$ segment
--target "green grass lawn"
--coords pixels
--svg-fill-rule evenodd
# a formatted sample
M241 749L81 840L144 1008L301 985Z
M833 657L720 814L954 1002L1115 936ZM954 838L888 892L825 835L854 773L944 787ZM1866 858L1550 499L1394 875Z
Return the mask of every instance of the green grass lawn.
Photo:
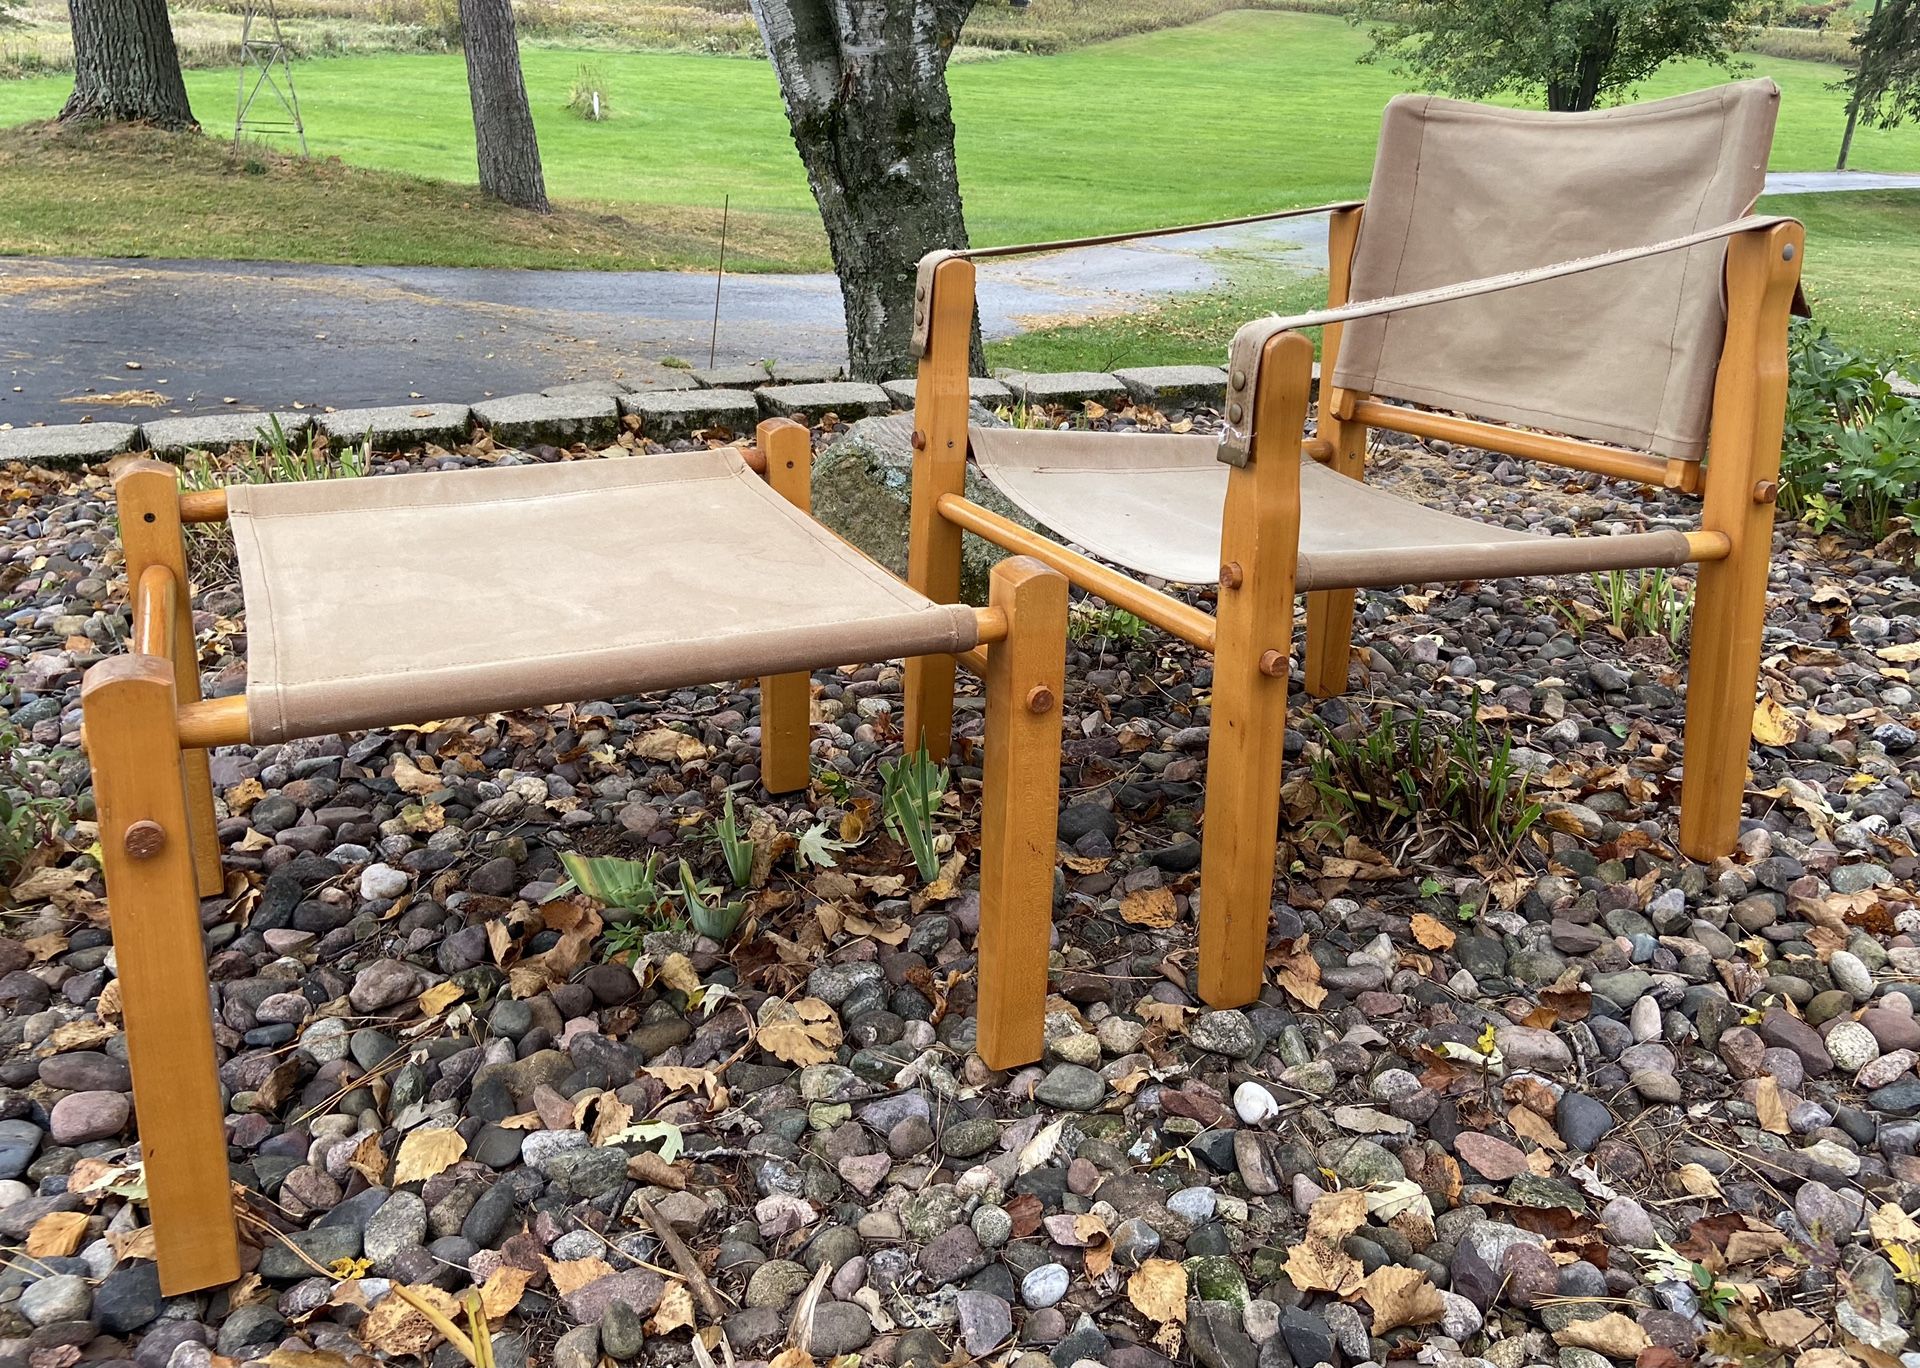
M1053 57L1011 56L952 68L962 188L975 241L1004 242L1219 216L1355 193L1364 188L1381 104L1402 86L1390 69L1356 64L1366 39L1339 18L1301 13L1234 12L1193 26L1133 36ZM790 215L811 227L814 213L769 67L764 61L665 53L586 53L528 46L523 59L551 194L560 199L712 210L729 194L736 211L771 217ZM472 136L463 62L458 55L390 54L300 62L295 71L312 148L356 165L457 182L474 178ZM1800 170L1830 165L1844 114L1832 66L1764 59L1755 64L1786 91L1773 166ZM1860 130L1854 163L1868 169L1920 170L1920 127ZM49 117L67 94L65 77L0 82L0 126ZM187 74L194 106L210 132L231 126L234 73L211 69ZM592 125L565 112L566 94L584 59L601 71L615 118ZM1657 97L1722 79L1702 64L1681 64L1658 74L1641 93ZM0 250L17 241L19 214L0 203Z

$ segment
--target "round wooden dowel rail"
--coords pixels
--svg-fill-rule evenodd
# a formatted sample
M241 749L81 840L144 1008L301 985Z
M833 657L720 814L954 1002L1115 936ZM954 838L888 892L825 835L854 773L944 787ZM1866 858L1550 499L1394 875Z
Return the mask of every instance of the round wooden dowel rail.
M1663 487L1676 475L1667 458L1606 447L1559 435L1531 431L1405 407L1376 400L1362 400L1353 406L1353 418L1358 422L1419 437L1434 438L1542 462Z
M168 566L149 565L142 573L136 587L132 646L136 653L171 660L174 652L174 628L177 618L178 583Z
M183 704L176 710L181 747L190 749L247 743L250 739L249 715L245 696L234 696Z
M224 521L228 518L227 495L225 488L216 490L183 492L180 496L180 515L182 523L211 523Z
M1212 649L1216 624L1210 615L1132 580L1125 575L1068 550L955 494L941 496L937 506L941 515L962 528L1016 553L1032 556L1113 604L1204 649Z

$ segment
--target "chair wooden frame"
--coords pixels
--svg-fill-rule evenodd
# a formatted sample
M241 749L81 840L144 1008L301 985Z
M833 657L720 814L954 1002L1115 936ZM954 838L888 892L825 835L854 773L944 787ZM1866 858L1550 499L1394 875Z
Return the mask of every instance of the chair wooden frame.
M1686 534L1689 562L1698 564L1680 816L1680 847L1697 860L1725 856L1737 840L1760 651L1787 381L1786 329L1799 275L1805 232L1793 221L1768 221L1729 237L1724 272L1727 317L1704 465L1410 407L1331 386L1342 333L1337 320L1324 327L1318 430L1302 438L1313 385L1311 343L1298 331L1279 331L1264 341L1249 403L1239 369L1229 376L1228 421L1248 432L1249 459L1230 473L1222 529L1217 617L1030 531L966 498L968 323L974 308L974 266L962 253L923 266L929 324L919 369L915 434L913 587L937 601L957 598L962 531L1047 563L1081 587L1216 656L1201 880L1199 991L1219 1008L1249 1004L1260 992L1271 906L1299 538L1301 454L1362 480L1370 426L1437 439L1701 496L1701 527ZM1308 593L1304 686L1313 697L1336 696L1347 689L1355 590L1329 589ZM931 657L910 666L905 725L937 754L949 742L952 658ZM1363 208L1337 206L1329 227L1329 307L1344 307Z
M130 651L91 667L83 683L84 740L92 761L101 848L162 1290L169 1296L233 1281L241 1273L200 917L200 900L224 891L207 749L251 740L245 697L202 700L182 524L225 521L226 492L180 492L176 469L148 458L123 463L115 479L133 614ZM1019 557L994 568L988 606L974 610L981 645L967 655L984 673L987 701L978 1052L998 1069L1039 1058L1053 880L1067 607L1067 580L1032 559ZM762 678L762 773L769 792L800 791L810 783L809 675L795 672ZM761 424L747 460L784 498L807 510L811 465L810 435L801 424L778 418Z

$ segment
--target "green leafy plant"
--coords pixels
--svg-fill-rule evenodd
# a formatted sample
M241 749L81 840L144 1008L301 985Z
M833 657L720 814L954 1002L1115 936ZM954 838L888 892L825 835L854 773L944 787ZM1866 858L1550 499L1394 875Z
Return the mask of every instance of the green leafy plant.
M1639 1249L1634 1251L1644 1263L1643 1279L1650 1284L1679 1282L1690 1285L1705 1313L1719 1320L1739 1299L1738 1289L1720 1280L1710 1268L1677 1252L1662 1240L1657 1249Z
M1126 610L1105 606L1090 600L1084 600L1074 605L1069 617L1069 637L1077 641L1094 639L1109 641L1137 642L1145 633L1146 621Z
M680 888L677 894L684 901L689 921L697 932L715 941L723 941L732 935L746 912L745 900L722 901L717 887L698 879L688 862L683 859L679 863Z
M619 963L630 962L642 953L644 946L644 939L651 928L644 921L635 920L613 923L605 928L602 935L602 958L608 962Z
M1888 376L1913 364L1909 357L1872 355L1854 349L1803 321L1796 321L1791 334L1788 398L1784 430L1780 500L1781 510L1821 533L1838 525L1879 541L1887 535L1896 516L1920 516L1920 405L1896 392Z
M43 795L46 773L76 762L78 757L63 748L50 750L30 760L20 751L26 739L10 722L0 722L0 893L26 865L37 849L76 818L71 799Z
M717 825L717 836L731 880L737 888L745 889L750 885L757 852L756 843L743 836L736 817L732 792L725 794L723 814Z
M1614 570L1593 575L1607 619L1622 637L1658 636L1677 648L1685 638L1692 612L1694 592L1692 583L1664 567L1638 570Z
M567 850L559 855L568 877L548 895L548 901L576 890L609 907L643 911L652 910L664 896L658 886L660 855L654 853L641 860L612 856L587 856Z
M1529 795L1526 774L1513 762L1511 737L1490 738L1475 709L1463 720L1419 709L1409 712L1388 711L1356 739L1348 740L1321 723L1318 749L1309 766L1309 779L1322 807L1318 825L1342 838L1354 834L1392 855L1396 863L1434 858L1448 844L1460 845L1500 865L1510 864L1520 856L1525 838L1541 818L1542 805Z
M945 766L934 764L923 746L893 762L880 762L883 789L881 806L885 828L912 852L922 879L930 881L938 874L939 862L934 846L933 822L948 786L949 772Z

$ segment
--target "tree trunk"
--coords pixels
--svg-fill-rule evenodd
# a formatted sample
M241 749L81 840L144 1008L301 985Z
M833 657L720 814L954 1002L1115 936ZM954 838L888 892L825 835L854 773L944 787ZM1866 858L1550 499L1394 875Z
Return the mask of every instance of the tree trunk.
M793 135L822 216L844 301L851 375L869 382L912 375L915 363L909 349L916 264L928 250L968 246L956 169L951 105L945 78L948 56L974 0L750 0L779 80ZM981 356L976 322L973 352L977 370Z
M62 120L100 120L116 122L149 122L168 129L196 129L198 125L190 108L164 0L69 0L76 85L58 117Z
M544 213L550 212L536 137L523 79L510 0L458 0L475 132L480 185L485 194L512 205Z

